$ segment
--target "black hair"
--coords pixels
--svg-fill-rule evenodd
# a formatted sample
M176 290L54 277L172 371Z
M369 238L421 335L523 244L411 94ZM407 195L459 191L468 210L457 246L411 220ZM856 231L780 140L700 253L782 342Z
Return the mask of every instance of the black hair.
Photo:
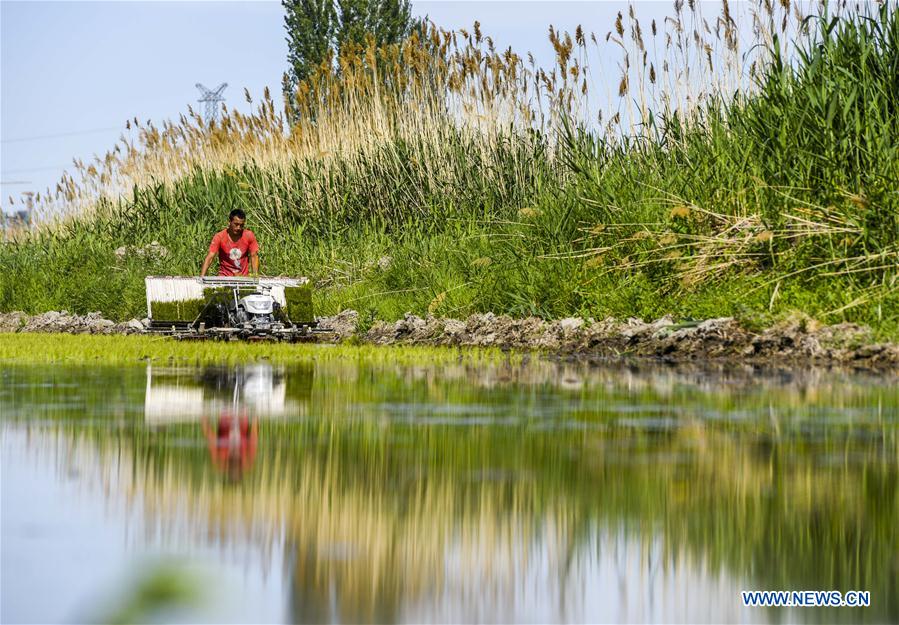
M236 209L231 210L229 214L229 221L236 217L246 220L246 216L245 211L239 208L234 208Z

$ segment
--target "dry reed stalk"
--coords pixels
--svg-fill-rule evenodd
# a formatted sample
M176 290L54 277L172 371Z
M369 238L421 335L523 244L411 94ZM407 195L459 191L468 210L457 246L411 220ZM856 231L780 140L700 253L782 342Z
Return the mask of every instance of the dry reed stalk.
M605 138L614 142L629 136L648 136L651 116L676 110L688 124L709 98L732 97L753 91L752 72L766 62L765 48L754 43L773 41L773 29L786 23L798 29L802 10L763 2L748 7L749 21L724 1L713 29L702 16L700 3L676 4L676 15L644 32L635 7L630 5L626 18L620 13L607 39L620 50L619 102L611 97L590 99L590 85L610 83L602 74L602 56L608 56L591 33L592 48L580 26L574 34L548 29L556 60L550 72L536 66L531 54L527 64L510 49L500 52L480 30L450 32L432 26L422 41L415 35L402 44L377 48L370 39L365 45L348 46L339 57L298 87L295 105L301 115L292 127L285 112L266 91L251 115L228 109L219 123L207 126L192 108L175 123L126 122L127 135L109 152L92 163L74 162L75 176L65 172L55 191L45 193L36 211L42 223L50 225L102 211L100 198L116 199L136 188L176 181L199 167L215 173L250 165L269 171L273 180L292 186L291 167L306 162L330 163L339 158L370 157L391 139L434 144L453 131L471 137L485 163L495 159L497 144L536 128L547 138L550 159L565 119L589 128L605 118ZM741 46L740 24L754 23L754 41ZM447 164L423 158L433 177ZM328 204L321 191L309 201ZM786 46L787 37L779 36L779 45Z

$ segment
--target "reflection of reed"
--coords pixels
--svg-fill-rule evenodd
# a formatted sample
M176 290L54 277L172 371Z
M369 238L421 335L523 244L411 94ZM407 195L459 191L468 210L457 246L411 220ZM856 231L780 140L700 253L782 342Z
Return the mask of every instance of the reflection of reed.
M387 400L420 398L434 405L465 405L485 398L503 408L506 400L534 402L534 392L547 392L576 403L569 409L585 408L591 411L577 414L594 420L608 416L601 408L616 401L637 408L665 403L701 418L712 417L738 425L761 414L775 431L781 425L801 417L819 421L833 416L850 425L861 414L868 423L873 415L880 423L895 424L899 418L899 386L894 379L863 376L817 369L787 373L732 366L718 371L705 366L688 367L612 366L602 368L532 359L525 365L494 363L408 366L404 365L360 365L322 361L314 366L318 382L312 387L312 365L286 367L287 401L296 400L288 413L294 416L310 399L317 415L339 420L354 412L357 403L372 405ZM146 368L90 367L9 367L4 382L16 391L1 398L6 417L83 418L85 414L122 416L145 405ZM303 380L301 392L293 391L296 379ZM197 376L197 371L181 370L183 377Z
M801 370L759 370L756 366L731 364L717 366L713 363L681 364L674 366L653 365L642 360L629 365L615 363L602 367L587 364L534 359L523 365L504 363L457 364L434 366L381 366L376 369L409 382L425 382L433 389L464 382L474 388L496 388L542 386L563 391L606 391L619 395L650 395L658 398L699 397L709 404L715 405L729 400L766 397L780 409L822 404L832 409L862 405L868 408L874 400L886 400L894 418L899 416L899 385L894 375L870 376L849 371L812 368Z
M677 579L698 574L746 579L759 588L860 588L882 598L873 615L899 617L894 556L899 550L894 524L899 515L899 436L896 387L848 383L840 377L749 380L735 376L708 393L700 376L663 369L644 374L541 363L516 367L317 368L306 419L260 422L258 459L241 484L229 484L212 470L197 424L178 424L164 430L93 428L61 418L60 449L78 449L68 460L83 473L92 472L111 500L142 508L148 525L172 543L206 542L270 552L284 548L297 619L391 621L413 608L437 604L468 606L478 620L503 619L515 606L501 604L533 596L535 579L557 609L581 604L591 591L580 584L618 542L641 546L631 556L639 578L651 572L645 556ZM465 422L471 414L484 414L494 421ZM53 418L52 405L44 401L41 416ZM59 457L59 448L41 451Z
M457 604L483 616L487 605L498 610L495 619L513 610L515 598L527 597L536 578L557 607L582 605L587 590L579 583L620 535L641 545L638 562L659 539L658 565L663 571L756 579L761 587L818 587L880 589L885 596L891 579L889 554L898 548L892 525L899 512L896 484L895 441L885 446L849 439L832 441L813 452L805 441L733 434L698 422L671 432L592 433L559 438L560 449L542 453L528 434L514 446L502 448L495 441L479 442L442 429L438 433L406 431L414 456L397 459L402 450L387 444L398 432L387 431L377 442L360 440L369 434L359 423L333 429L323 446L312 425L292 425L293 440L281 445L273 436L284 425L268 424L268 449L240 487L209 477L208 467L198 467L182 447L130 452L115 441L99 438L99 474L107 494L142 506L148 523L177 544L199 540L221 545L243 545L269 553L285 544L297 619L391 621L414 605ZM72 462L96 463L96 453L83 446ZM852 462L828 467L821 460L840 452ZM475 461L445 460L462 447ZM570 474L558 450L578 458ZM648 575L645 561L636 570Z
M384 474L371 473L371 482L347 478L347 468L334 458L291 461L277 456L260 459L251 483L238 489L219 482L186 488L193 480L175 458L167 457L159 466L136 459L138 466L127 492L137 494L150 520L184 514L193 520L195 538L226 542L251 543L267 551L284 536L290 549L285 559L293 564L290 574L296 595L303 598L295 608L312 619L317 601L324 610L336 591L337 610L346 620L391 621L400 605L426 596L432 599L448 594L455 597L520 597L523 571L533 566L534 551L545 548L552 558L545 573L548 585L564 578L563 564L579 546L572 543L585 519L559 502L537 510L533 485L525 482L460 484L449 476L430 476L395 491Z

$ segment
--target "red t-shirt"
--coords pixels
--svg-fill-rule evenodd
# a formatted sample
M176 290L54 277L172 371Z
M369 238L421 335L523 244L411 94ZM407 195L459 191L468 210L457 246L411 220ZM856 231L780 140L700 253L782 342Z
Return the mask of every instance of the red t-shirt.
M219 261L219 276L248 275L249 263L249 256L258 253L258 243L252 231L244 230L237 242L233 242L226 228L216 234L210 242L209 253L218 253Z

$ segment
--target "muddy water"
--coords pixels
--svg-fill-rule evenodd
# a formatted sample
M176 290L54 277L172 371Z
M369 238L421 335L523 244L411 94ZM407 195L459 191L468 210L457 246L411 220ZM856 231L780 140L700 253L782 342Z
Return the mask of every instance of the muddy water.
M534 362L523 366L371 367L354 364L190 369L23 367L0 369L0 430L2 438L2 622L140 621L207 622L666 622L899 621L899 389L889 381L836 374L768 375L740 371L710 372L581 368ZM740 590L869 590L869 608L744 608Z

